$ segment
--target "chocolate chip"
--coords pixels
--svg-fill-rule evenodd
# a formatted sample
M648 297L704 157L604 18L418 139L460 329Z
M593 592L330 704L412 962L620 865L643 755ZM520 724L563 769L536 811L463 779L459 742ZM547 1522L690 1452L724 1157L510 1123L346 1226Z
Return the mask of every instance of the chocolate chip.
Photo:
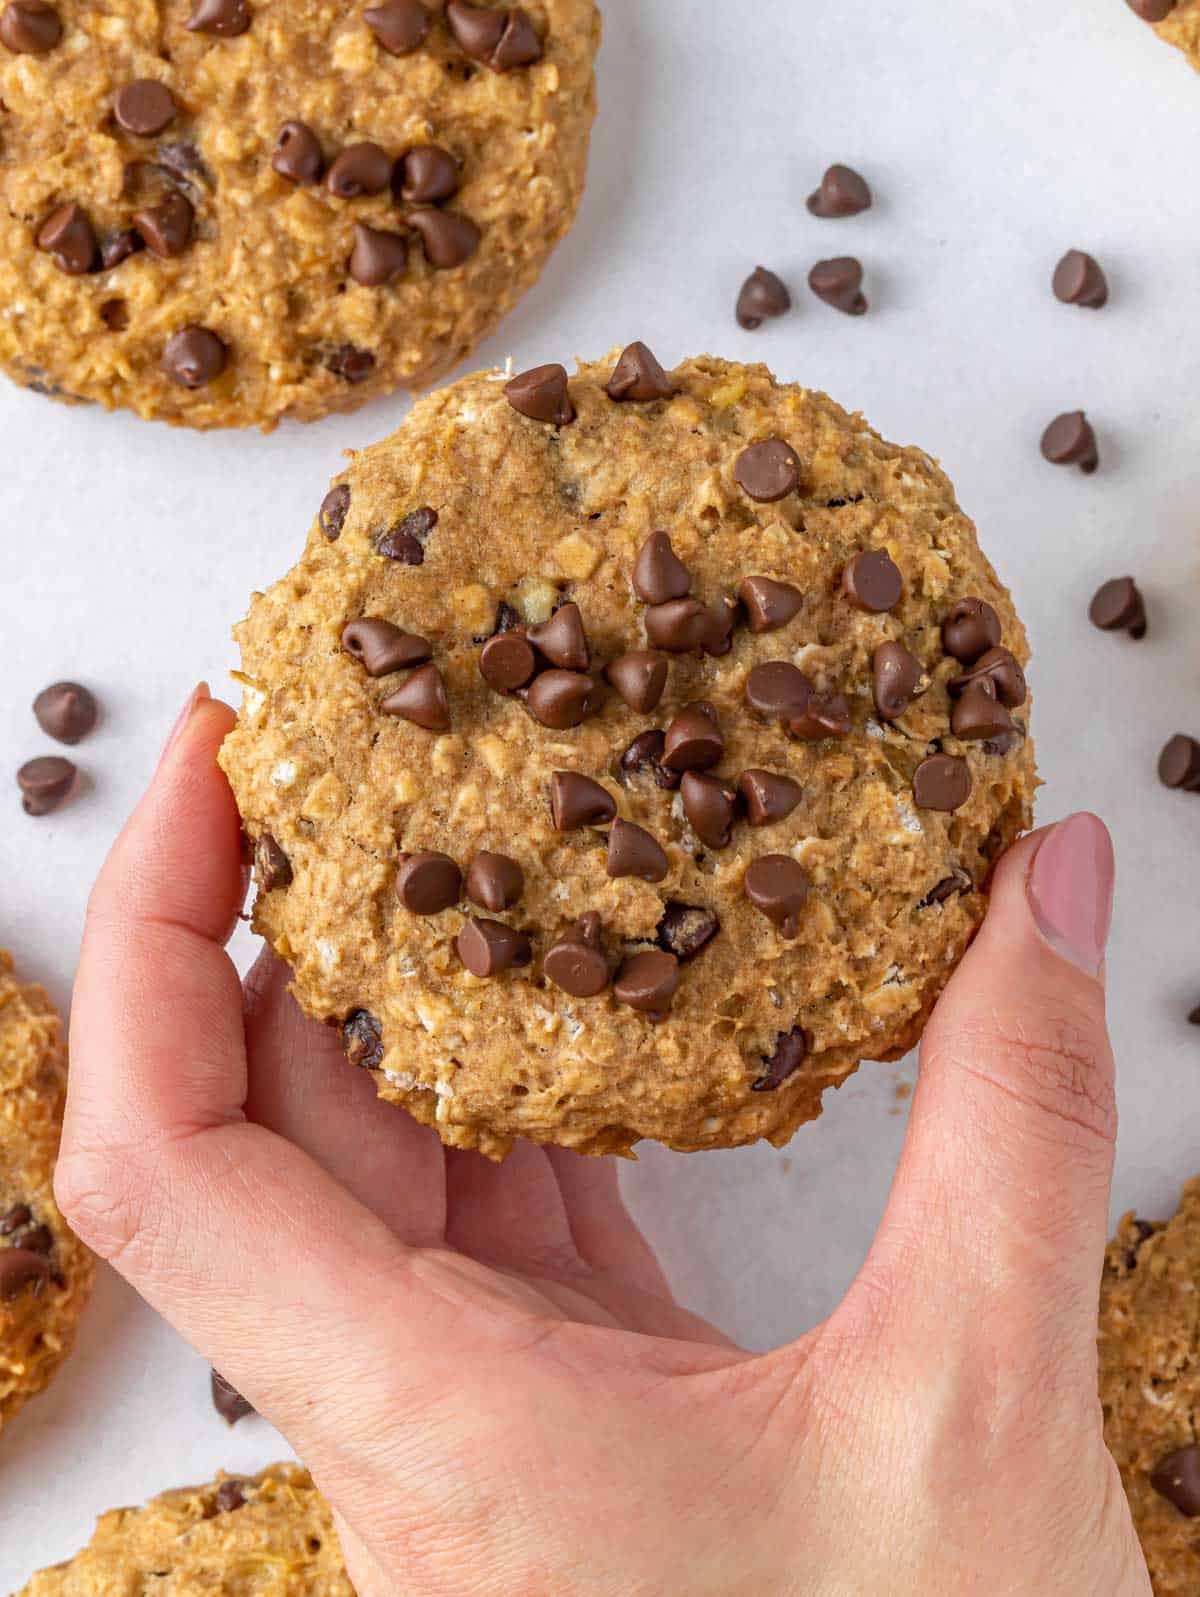
M801 1028L797 1027L778 1036L773 1053L763 1061L767 1069L751 1085L751 1091L774 1091L804 1063L808 1052L807 1037Z
M674 653L700 652L716 639L713 612L699 600L693 597L684 597L648 607L644 614L644 623L649 642L656 647Z
M133 80L119 91L114 100L114 116L118 124L126 131L139 136L150 137L160 133L171 123L176 113L175 102L169 87L155 79L143 78Z
M660 530L651 533L642 545L635 562L632 575L633 586L639 598L648 605L657 606L688 595L691 585L691 575L674 553L669 535Z
M364 617L347 624L341 634L342 648L361 662L369 677L379 677L394 671L423 664L431 659L432 647L427 639L407 632L385 619Z
M594 912L590 912L548 949L543 959L543 971L548 980L573 997L592 997L603 991L609 980L608 965L601 946L599 916Z
M1189 1445L1167 1455L1155 1467L1150 1476L1150 1483L1156 1493L1163 1497L1188 1518L1200 1517L1200 1446Z
M853 316L865 314L869 303L862 292L863 270L861 262L853 257L837 257L815 263L809 274L808 283L813 293L825 303L838 310Z
M100 243L100 266L103 271L111 270L135 253L144 249L144 242L131 227L108 235ZM100 313L112 330L120 331L128 324L128 314L124 312L118 326L114 324L114 319L105 313L103 305ZM125 301L111 301L113 305L123 306Z
M720 850L728 846L737 809L737 792L719 778L693 770L683 771L680 789L681 802L688 821L697 838L707 849Z
M1187 1018L1189 1024L1200 1026L1200 1005L1197 1005L1189 1011Z
M745 280L739 293L736 305L736 318L739 325L746 330L756 330L765 319L777 317L786 313L791 307L791 298L787 287L775 273L759 265Z
M902 645L895 641L887 641L876 647L872 658L873 692L875 708L880 719L888 722L896 720L906 712L923 678L921 663Z
M801 785L787 776L761 769L748 769L738 778L738 788L745 802L748 822L756 827L781 821L791 814L802 798Z
M578 605L571 602L562 606L545 622L528 629L527 638L553 665L569 671L586 671L589 658L589 649Z
M623 350L606 385L606 392L613 401L651 401L671 398L676 391L676 387L649 348L642 341L634 341Z
M787 939L795 938L798 930L798 916L808 897L809 885L807 874L795 859L785 854L770 854L755 860L745 873L744 888L747 897L777 928L781 936Z
M1136 1269L1141 1248L1145 1241L1155 1234L1156 1229L1154 1225L1141 1219L1134 1219L1131 1224L1135 1234L1133 1246L1125 1251L1123 1259L1126 1269L1131 1271Z
M679 980L678 961L675 956L664 951L650 950L635 954L626 960L618 973L614 986L615 995L619 1001L655 1018L665 1015L677 990Z
M1133 639L1141 639L1146 635L1147 627L1145 608L1141 594L1132 576L1107 580L1096 592L1089 607L1089 618L1093 625L1102 630L1126 630Z
M727 654L732 645L732 630L742 614L740 601L722 594L708 607L710 620L709 634L704 641L704 652L714 656Z
M202 158L195 144L188 139L167 143L160 143L156 149L155 164L161 168L172 182L192 188L201 186L215 190L216 182L213 174Z
M1027 696L1027 687L1023 671L1015 656L1008 649L1001 646L987 650L971 667L949 682L948 691L952 697L957 697L972 683L985 678L992 682L999 702L1011 709L1023 704Z
M32 1220L32 1212L28 1205L23 1203L19 1203L8 1210L0 1219L0 1236L7 1236L28 1226Z
M415 671L404 684L391 692L381 701L379 707L383 714L398 716L426 730L441 731L449 729L451 720L444 680L437 666L428 664Z
M803 602L802 594L795 587L764 576L751 576L742 581L738 590L739 597L747 613L750 630L757 635L781 629L800 612Z
M92 731L98 719L98 706L94 696L86 687L74 682L62 681L53 684L38 694L33 703L33 712L40 727L47 735L64 744L75 745Z
M797 490L801 479L801 465L798 457L790 445L781 439L775 438L760 441L744 449L736 458L733 469L734 479L747 495L757 502L775 502Z
M325 179L325 187L335 197L346 199L381 193L389 187L392 175L392 160L378 144L370 141L363 141L345 147L331 164Z
M331 488L325 496L320 507L318 519L321 531L330 542L337 541L343 531L346 518L351 502L351 490L349 484L341 483Z
M945 903L950 897L974 889L970 875L960 867L955 867L949 876L941 879L915 906L919 910Z
M951 729L954 736L964 741L1005 738L1014 729L1010 712L997 701L995 686L986 676L969 685L953 705L951 716Z
M1099 465L1098 449L1094 430L1081 410L1060 415L1046 428L1041 441L1041 453L1048 462L1058 465L1077 465L1084 474L1094 473Z
M567 371L561 364L551 363L532 368L515 376L505 384L503 392L513 409L529 419L555 426L567 425L574 420L576 413L569 394Z
M1090 254L1074 249L1067 252L1059 262L1053 275L1052 286L1055 296L1063 303L1091 308L1102 308L1108 301L1108 287L1103 270Z
M508 11L503 32L499 43L489 58L489 64L494 71L500 73L531 64L541 59L543 51L541 42L529 16L523 9L518 7Z
M242 34L249 28L251 19L246 0L198 0L193 13L185 26L188 31L194 31L225 37L232 37Z
M344 1022L342 1028L342 1044L347 1060L351 1065L368 1069L377 1069L381 1065L383 1056L382 1034L380 1024L367 1010L359 1009L351 1013Z
M1158 776L1163 785L1173 789L1181 789L1191 792L1200 791L1200 742L1184 734L1176 734L1170 738L1161 751L1158 763Z
M48 1256L52 1253L54 1246L54 1240L53 1235L48 1227L43 1224L34 1227L24 1233L21 1239L20 1246L28 1251Z
M371 352L358 348L351 344L343 344L330 351L324 358L325 367L333 374L352 384L363 382L368 378L375 365L375 357Z
M420 234L426 261L436 269L447 269L462 265L476 252L481 236L478 227L468 218L460 213L434 209L423 209L412 212L406 219L409 225Z
M424 145L410 148L396 165L393 184L401 200L408 204L423 206L436 205L454 196L459 186L459 168L453 156L447 150L435 145Z
M956 756L937 754L925 758L917 767L913 775L912 788L917 808L951 812L957 810L966 802L971 792L972 780L966 760Z
M255 870L261 891L265 893L290 885L293 879L293 870L286 853L271 834L264 832L256 839L254 851Z
M560 831L569 831L588 826L605 825L616 817L616 804L610 793L597 781L576 772L555 771L551 779L551 812L554 826Z
M70 793L77 775L77 768L69 759L57 756L42 756L26 762L17 772L17 782L22 794L22 805L25 812L32 816L41 816L56 810Z
M528 965L532 957L531 941L527 934L497 921L471 916L456 937L456 947L464 965L475 977L486 978L514 967Z
M421 506L408 513L397 523L377 539L375 547L378 555L410 565L421 565L424 560L424 544L438 521L438 513L429 506Z
M255 1413L253 1406L222 1376L213 1368L210 1377L210 1389L213 1406L219 1416L231 1426L237 1423L242 1418Z
M999 617L991 605L976 597L966 597L957 601L942 624L942 640L945 651L964 664L971 665L989 650L999 645L1002 635Z
M222 1481L218 1486L214 1498L214 1512L218 1514L232 1512L244 1506L246 1500L244 1493L245 1482L231 1478Z
M605 677L629 707L639 713L649 713L658 705L665 690L669 669L668 662L662 655L652 651L638 650L629 652L612 661L605 669Z
M168 377L181 386L190 389L197 389L216 379L224 371L228 353L225 343L209 329L196 325L189 325L174 333L165 346L162 359L162 367Z
M624 777L635 776L649 771L658 787L669 790L677 789L680 784L680 774L665 767L661 762L666 737L661 730L653 729L636 736L622 754L619 763L619 769Z
M463 51L473 59L486 63L495 71L501 72L538 61L542 54L542 46L527 14L520 8L501 10L476 6L465 0L447 0L446 19L453 37Z
M0 15L0 41L9 51L19 54L43 54L53 49L62 37L62 21L56 9L42 0L14 0Z
M1157 23L1166 19L1175 8L1178 0L1126 0L1130 7L1142 20L1152 23Z
M0 1251L0 1301L12 1302L26 1289L32 1288L36 1295L52 1277L52 1270L46 1258L38 1252L22 1247L11 1247Z
M813 215L823 219L843 218L859 214L872 205L872 193L866 181L854 170L842 164L834 164L827 169L818 188L807 200L807 208Z
M708 944L720 929L720 923L716 914L705 908L683 904L678 901L668 901L657 928L657 939L664 950L672 954L681 962L692 958Z
M404 908L419 916L434 915L458 903L461 897L462 881L461 871L453 859L439 851L426 850L400 856L395 886L398 899Z
M635 877L651 882L662 881L670 870L668 857L655 838L641 826L617 818L613 820L609 835L606 865L607 875L612 878Z
M794 736L805 741L814 741L832 737L846 737L851 730L851 716L848 701L842 693L822 691L811 693L807 709L799 716L789 717L786 723L788 731Z
M521 630L523 625L521 617L518 611L506 601L502 600L498 605L494 622L492 635Z
M479 657L480 672L488 684L498 692L509 693L526 685L534 675L536 660L533 648L523 635L515 632L502 632L492 637L484 644Z
M554 669L540 673L527 688L527 703L531 713L543 725L556 730L564 730L581 724L594 708L598 686L594 678L586 674Z
M808 706L811 688L809 681L795 665L785 661L769 661L753 667L746 680L745 693L747 701L756 712L769 719L791 719L803 716Z
M159 258L172 259L183 253L192 238L194 210L187 198L178 193L171 193L158 205L146 208L134 214L133 223L148 249Z
M298 184L311 184L320 181L324 171L324 155L317 135L307 124L298 120L289 120L280 129L271 162L273 170L285 179Z
M518 902L524 890L524 876L520 864L509 856L483 850L473 858L464 883L466 895L471 902L494 913L509 909Z
M889 611L898 603L903 591L903 580L900 570L884 549L872 549L861 552L852 558L843 571L842 585L844 594L856 608L869 613L883 613Z
M399 233L373 228L364 223L357 223L355 227L354 244L348 263L349 273L356 282L365 287L379 287L391 282L404 273L407 263L408 248L406 238Z
M416 50L425 39L432 21L431 14L419 0L388 0L388 3L366 8L363 13L363 20L381 46L394 56L404 56Z
M699 700L686 705L673 719L666 729L662 762L667 768L678 771L705 770L718 763L723 754L724 744L714 707L707 701Z
M59 270L70 276L84 275L92 270L97 258L97 238L86 212L76 202L69 202L56 208L41 225L36 234L36 244L39 249L50 254Z

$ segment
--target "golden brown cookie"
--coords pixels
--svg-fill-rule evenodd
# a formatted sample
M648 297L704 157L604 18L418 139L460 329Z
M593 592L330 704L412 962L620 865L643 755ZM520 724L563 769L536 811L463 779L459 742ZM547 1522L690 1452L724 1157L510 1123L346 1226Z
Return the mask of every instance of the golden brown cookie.
M644 1136L687 1150L787 1138L863 1058L892 1059L907 1051L983 915L990 866L1028 821L1035 780L1024 679L1025 634L945 476L923 452L888 444L822 394L776 382L766 370L700 357L667 376L642 344L578 370L475 374L422 401L394 436L357 454L325 499L301 560L239 627L246 687L241 718L222 755L258 856L257 928L293 967L297 997L310 1014L341 1027L350 1059L373 1070L380 1093L436 1127L446 1143L500 1156L518 1135L593 1152L624 1152Z
M305 1471L293 1465L275 1465L253 1478L221 1476L211 1484L167 1492L140 1508L115 1509L101 1516L90 1544L73 1559L35 1574L18 1597L135 1597L153 1591L157 1597L200 1597L201 1593L232 1597L354 1597L328 1506Z
M1198 1177L1185 1187L1176 1215L1167 1224L1153 1224L1126 1214L1107 1250L1101 1296L1099 1339L1100 1383L1106 1441L1120 1469L1157 1597L1193 1597L1200 1588L1200 1181Z
M390 0L366 8L317 0L120 0L0 0L0 365L26 387L197 427L273 425L283 416L309 420L403 386L421 386L459 361L532 284L575 213L582 191L594 96L592 66L600 29L593 0L528 0L525 7Z
M17 984L10 955L0 949L0 1429L28 1398L43 1390L72 1348L77 1321L91 1290L94 1267L91 1255L67 1228L53 1198L52 1183L61 1130L66 1081L66 1058L62 1024L41 987Z
M1160 36L1183 51L1193 66L1200 71L1200 0L1126 0L1134 12L1145 21L1154 24L1157 32Z

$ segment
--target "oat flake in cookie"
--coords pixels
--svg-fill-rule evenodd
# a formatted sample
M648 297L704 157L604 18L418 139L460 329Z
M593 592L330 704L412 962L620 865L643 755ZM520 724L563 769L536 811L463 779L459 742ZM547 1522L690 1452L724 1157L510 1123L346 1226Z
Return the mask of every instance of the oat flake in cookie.
M0 950L0 1431L25 1400L44 1389L72 1348L76 1323L90 1293L94 1269L91 1255L67 1228L52 1195L52 1177L60 1138L66 1081L66 1058L62 1023L41 987L17 983L10 955Z
M594 0L530 0L522 7L471 4L348 6L328 0L109 0L103 7L66 0L34 6L0 1L0 367L22 385L66 399L129 407L140 415L203 428L313 419L403 386L422 386L460 360L533 283L569 224L581 197L594 99L592 66L600 31Z
M893 1059L909 1048L984 913L983 887L995 858L1028 822L1035 781L1024 676L1025 634L941 471L921 451L889 445L823 395L775 382L765 368L699 358L668 373L640 342L578 370L475 374L421 401L394 436L357 454L329 493L340 514L314 520L300 564L255 602L240 629L245 691L241 719L222 754L251 838L271 840L254 923L291 965L304 1009L341 1030L349 1059L448 1143L500 1156L518 1135L593 1152L623 1152L646 1136L685 1150L787 1138L864 1059ZM401 637L423 639L412 664L374 675L362 642L369 619L382 662Z

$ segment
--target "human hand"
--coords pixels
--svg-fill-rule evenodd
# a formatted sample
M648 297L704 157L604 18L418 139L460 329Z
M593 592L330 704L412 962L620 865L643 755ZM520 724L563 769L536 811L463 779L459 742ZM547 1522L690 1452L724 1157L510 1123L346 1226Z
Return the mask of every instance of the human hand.
M740 1597L962 1597L963 1593L1146 1597L1151 1592L1117 1474L1103 1444L1095 1364L1096 1307L1116 1121L1101 974L1113 870L1107 832L1087 815L1022 840L998 867L988 919L929 1022L904 1153L877 1240L844 1301L825 1323L773 1354L751 1357L675 1304L653 1256L621 1205L613 1163L521 1144L503 1166L443 1149L432 1134L376 1098L369 1076L347 1068L334 1032L303 1020L268 954L243 988L223 949L246 889L238 815L215 756L233 713L203 693L189 704L146 795L113 850L93 894L73 1007L71 1092L56 1190L69 1222L289 1437L336 1510L349 1572L362 1597L543 1597Z

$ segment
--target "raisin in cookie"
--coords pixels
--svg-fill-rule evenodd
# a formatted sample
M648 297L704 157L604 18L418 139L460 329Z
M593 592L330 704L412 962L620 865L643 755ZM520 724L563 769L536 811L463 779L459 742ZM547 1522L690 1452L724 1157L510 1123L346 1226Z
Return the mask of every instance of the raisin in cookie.
M1100 1381L1106 1440L1119 1466L1157 1597L1193 1597L1200 1588L1200 1177L1187 1185L1175 1216L1165 1224L1153 1224L1126 1214L1107 1250L1101 1296L1099 1341Z
M526 7L412 0L349 7L324 0L113 0L101 7L75 0L0 0L0 365L26 387L197 427L274 425L283 415L308 420L405 385L420 386L459 361L532 284L580 202L594 104L593 63L600 28L593 0L527 0Z
M34 1575L19 1597L108 1597L152 1591L165 1597L186 1597L203 1592L230 1597L354 1597L328 1506L305 1471L295 1466L277 1465L250 1479L223 1475L208 1485L169 1491L140 1508L115 1509L101 1516L90 1544L73 1559Z
M14 977L11 956L0 950L0 1430L27 1398L43 1390L72 1348L76 1324L92 1287L93 1258L67 1228L52 1195L52 1178L60 1137L66 1080L66 1059L61 1022L41 987L19 985Z
M449 1144L500 1156L518 1135L602 1154L650 1137L682 1150L786 1139L864 1059L893 1059L907 1051L983 915L990 866L1028 821L1035 776L1027 725L1024 632L945 476L923 452L890 445L823 395L776 382L764 368L697 358L668 375L642 343L595 364L473 375L422 401L394 436L359 453L327 494L298 565L255 603L242 626L243 714L222 755L258 858L257 927L290 965L307 1013L341 1027L350 1059Z
M1126 0L1132 10L1146 22L1154 24L1160 36L1183 51L1193 66L1200 71L1200 0Z

